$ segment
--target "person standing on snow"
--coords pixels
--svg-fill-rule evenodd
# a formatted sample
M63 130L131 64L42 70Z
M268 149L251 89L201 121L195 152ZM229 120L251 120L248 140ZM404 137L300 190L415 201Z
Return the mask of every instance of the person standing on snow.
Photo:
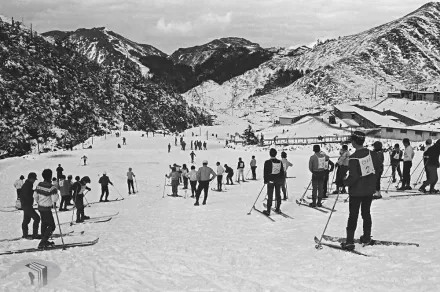
M415 154L413 149L408 138L404 138L403 140L403 144L405 148L403 156L403 175L402 186L397 189L401 191L406 190L410 190L412 189L410 185L411 179L411 173L412 161L414 157Z
M329 157L325 154L321 154L321 150L319 145L314 145L313 148L314 154L310 157L309 162L309 169L312 174L312 203L310 203L310 207L322 207L322 201L324 189L324 181L325 171L328 166L327 162L329 161Z
M33 207L34 201L33 195L34 195L33 185L37 179L37 174L32 172L28 174L28 178L24 183L21 189L22 189L20 197L21 205L23 211L22 232L22 238L29 238L28 229L28 225L31 219L33 220L33 230L32 239L41 239L41 235L38 234L38 232L40 221L40 217L35 211Z
M440 140L437 140L435 144L427 149L424 153L424 156L426 160L425 165L426 170L427 174L427 180L423 182L422 186L419 189L420 192L426 193L426 186L430 185L429 193L434 194L440 192L434 188L438 180L438 175L437 170L440 165L439 163L440 149Z
M222 191L222 185L223 175L225 172L224 168L221 166L220 162L218 162L216 163L217 167L217 189L218 191Z
M250 162L250 164L252 175L252 180L256 180L256 173L257 163L255 157L256 156L252 156L252 158Z
M61 175L58 182L57 182L56 186L61 196L61 200L59 210L60 212L65 211L67 211L67 205L69 198L69 191L70 187L69 183L64 179L66 178L65 175ZM63 207L64 205L64 209Z
M194 198L196 193L197 187L197 172L195 169L195 165L191 166L191 170L187 175L190 181L191 191L192 194L191 197Z
M181 171L180 175L181 173L181 177L183 180L183 189L188 189L188 179L187 175L189 171L186 164L183 164L182 167Z
M84 164L84 166L87 165L87 159L88 159L86 155L84 155L84 156L80 158L83 160Z
M127 182L129 194L131 194L131 189L133 193L135 193L134 184L134 179L135 175L132 171L132 168L130 167L127 173Z
M342 145L342 149L340 151L340 156L336 164L337 169L336 176L336 189L333 193L333 194L337 194L338 192L342 194L346 193L345 185L344 187L343 180L347 174L348 168L350 152L348 150L348 146L346 145Z
M347 250L351 250L355 249L354 238L360 208L363 220L363 234L360 238L361 243L368 244L371 242L371 230L372 222L370 210L376 187L376 173L379 169L379 161L376 153L363 147L365 140L365 134L359 131L355 131L351 137L351 142L355 152L350 156L349 163L349 175L344 181L344 185L348 186L349 190L349 216L346 229L346 242L340 244L342 248Z
M271 148L269 152L270 155L270 159L265 161L264 166L264 183L267 184L267 198L268 196L267 205L267 209L262 211L265 215L270 216L273 198L273 193L275 189L276 207L275 213L281 213L280 207L281 205L281 193L280 189L284 182L285 178L284 176L285 172L282 162L276 158L277 152L275 148Z
M109 184L113 185L106 173L107 172L104 172L102 177L100 177L99 181L97 182L101 184L101 193L100 202L108 202L109 190L108 186ZM105 200L103 200L103 196L105 195Z
M44 181L39 183L36 188L33 196L35 200L38 205L38 211L40 212L41 222L41 230L42 238L38 246L39 250L40 249L48 247L55 245L53 242L48 241L56 227L54 219L51 210L54 206L59 197L56 187L52 185L51 181L52 177L52 170L48 169L44 169L42 175Z
M327 161L326 162L326 167L324 173L323 190L323 198L328 198L328 187L329 173L333 171L334 171L335 165L330 159Z
M60 163L56 169L57 175L57 180L59 181L61 177L63 174L64 169L60 166L62 165Z
M22 175L20 175L19 179L14 182L13 186L16 188L17 200L20 200L20 197L21 189L24 183L24 178L26 178Z
M402 159L403 154L400 148L399 144L395 144L394 148L395 149L391 152L390 157L392 172L392 182L395 183L396 181L396 176L395 178L396 170L398 174L400 179L399 180L400 182L403 178L400 166L400 162L403 161L403 157Z
M196 155L193 150L190 154L191 159L191 163L194 163L194 158Z
M382 143L379 141L375 141L373 145L374 149L373 151L377 154L378 160L378 169L376 173L376 191L374 195L373 194L373 199L378 199L382 198L381 191L381 180L384 168L384 156L383 152Z
M122 140L123 140L123 145L126 145L126 138L124 136Z
M208 195L209 187L209 183L216 178L216 174L211 168L207 166L209 161L205 160L204 160L202 164L203 166L198 169L197 174L197 179L199 184L198 187L196 194L196 201L194 205L195 206L199 206L199 198L203 189L204 192L204 196L203 204L205 206ZM211 177L212 174L212 179Z
M242 159L240 156L239 161L237 165L237 173L238 171L237 178L237 182L240 182L240 177L242 177L242 181L245 182L244 176L244 172L245 164L242 160Z
M193 140L191 140L191 150L193 150Z
M281 187L281 189L283 193L283 200L287 200L286 180L287 176L287 171L289 167L293 166L293 164L289 161L287 159L287 153L283 151L281 154L281 160L283 164L284 172L284 181Z
M73 187L74 188L75 196L75 205L77 209L77 216L76 223L80 223L85 221L91 218L89 216L85 216L84 211L85 207L84 203L85 191L91 191L91 189L85 185L92 182L88 176L84 176L80 181L75 183Z
M178 188L179 184L180 174L176 169L176 167L172 167L169 175L164 175L168 178L171 178L172 194L172 196L178 197Z
M423 160L424 166L426 177L426 181L429 181L429 174L428 170L426 166L428 161L428 156L426 155L425 154L428 149L432 146L432 139L428 138L425 143L427 145L425 146L422 145L422 151L424 151Z
M207 150L207 144L205 140L203 143L204 150Z
M225 171L227 174L227 178L226 178L227 180L226 185L233 185L233 180L232 180L234 173L233 169L226 164L224 165Z

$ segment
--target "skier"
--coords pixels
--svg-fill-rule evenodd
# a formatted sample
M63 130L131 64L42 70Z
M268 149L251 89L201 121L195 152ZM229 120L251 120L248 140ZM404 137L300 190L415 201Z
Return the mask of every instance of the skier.
M33 220L33 230L32 239L41 239L41 235L38 234L39 225L40 221L40 217L35 211L33 207L34 202L33 193L34 195L33 185L37 179L37 174L32 172L28 174L28 178L24 183L21 189L20 202L21 200L21 207L23 211L22 232L23 233L22 237L29 239L28 230L28 225L31 219Z
M354 240L354 236L357 225L359 210L360 208L363 221L363 234L360 239L361 243L368 244L371 242L371 229L372 223L370 209L376 187L376 173L379 165L377 154L363 147L365 140L365 134L359 131L355 131L351 137L351 142L355 152L350 156L349 165L349 175L344 181L344 185L348 186L349 190L349 216L346 231L346 242L341 244L342 249L351 250L355 249Z
M345 187L343 183L343 179L345 178L348 168L349 160L350 153L347 145L342 145L342 149L340 151L340 156L336 164L337 169L336 176L336 190L332 193L336 195L339 191L342 195L343 194L347 193Z
M244 175L244 171L245 163L243 162L241 157L240 156L239 161L237 165L237 173L238 171L237 178L237 182L240 182L240 177L242 177L242 181L245 182Z
M177 146L177 136L175 136L175 146Z
M117 147L118 149L122 147L121 146L118 142Z
M123 145L126 145L126 138L124 136L122 140L123 140Z
M255 157L256 156L252 156L252 158L250 162L250 164L252 175L252 180L256 180L256 173L257 163Z
M322 207L322 201L324 189L324 179L326 166L329 159L328 155L321 153L320 145L314 145L313 148L314 154L310 157L309 162L309 169L312 174L312 203L310 203L310 207Z
M440 192L434 188L438 180L438 176L437 169L440 165L439 163L440 147L440 140L437 140L435 144L427 149L424 153L424 156L426 160L425 166L427 174L427 180L423 182L422 186L418 190L426 194L426 186L430 185L429 193L436 193Z
M410 185L411 177L411 173L412 161L414 157L415 154L413 149L408 138L404 138L402 142L405 148L403 156L403 175L402 186L397 189L401 191L406 190L410 190L412 189Z
M284 174L284 179L281 189L283 193L283 200L287 200L286 180L287 176L287 171L289 167L293 166L293 164L289 161L287 159L287 153L283 151L281 154L281 160L283 164Z
M196 155L193 150L190 154L191 159L191 163L194 163L194 158Z
M135 194L134 183L134 179L135 175L132 171L132 168L130 167L127 173L127 182L129 194L131 194L131 189Z
M61 196L61 200L59 210L60 212L65 211L67 211L67 203L69 199L69 191L70 187L69 183L64 179L66 178L65 175L61 175L58 182L57 182L56 186ZM64 209L63 207L64 205Z
M87 159L88 159L86 155L85 155L82 157L81 158L84 162L84 166L87 165Z
M173 167L171 168L171 172L168 176L167 174L165 175L167 178L171 178L172 194L172 196L178 197L178 189L180 174L176 169L177 168Z
M85 190L90 191L92 190L88 187L86 185L91 182L90 178L88 176L84 176L83 178L74 184L73 189L74 187L75 199L75 204L77 211L77 216L76 223L80 223L85 221L91 218L87 216L85 216L84 211L85 208L84 203Z
M203 146L204 150L207 150L207 144L205 140L203 143Z
M194 198L196 193L197 181L197 171L195 169L195 165L191 166L191 170L187 175L190 181L191 191L192 194L191 197Z
M193 150L193 140L191 140L191 150Z
M68 175L66 183L69 187L69 195L68 200L66 204L67 205L73 205L71 201L72 199L72 184L73 186L72 179L72 175Z
M329 173L333 171L334 171L335 164L329 159L330 160L326 161L326 166L324 175L323 188L323 198L328 198L328 187Z
M188 179L187 175L189 171L186 164L183 164L182 167L180 176L182 177L183 181L183 189L188 189Z
M216 174L211 168L207 166L209 161L205 160L204 160L202 164L203 166L199 168L197 172L198 188L196 194L196 201L194 205L195 206L199 206L199 198L203 189L204 192L204 196L203 204L205 206L208 195L209 187L209 183L216 178ZM212 179L211 177L212 174Z
M268 196L267 205L267 209L262 211L265 215L269 216L271 211L274 190L275 190L276 206L275 213L280 213L281 199L280 189L284 182L285 178L284 174L285 172L282 162L276 158L277 152L274 148L271 148L269 152L270 155L270 159L265 161L264 166L264 183L267 184L267 198Z
M101 176L98 182L99 183L101 184L101 188L102 194L101 192L100 202L103 202L103 197L105 193L105 202L108 202L109 191L108 184L114 185L112 183L107 175L107 174L104 170L103 174L102 178Z
M373 199L378 199L382 198L381 192L381 188L380 184L384 166L383 167L384 160L384 156L382 147L382 143L379 141L375 141L373 145L374 149L374 152L376 152L378 159L378 169L376 173L376 191L374 195L373 194Z
M63 174L64 169L60 166L62 165L60 163L56 169L57 175L57 180L59 181L61 177Z
M428 161L428 158L426 154L425 156L426 151L432 146L432 139L428 138L425 143L426 145L426 147L422 145L422 151L424 151L423 160L425 173L426 175L426 181L430 180L429 179L429 173L426 166Z
M36 188L33 196L35 200L38 205L38 211L40 212L41 222L41 232L42 238L38 246L39 249L49 247L54 245L54 243L47 241L55 229L56 227L54 219L51 210L55 203L58 199L58 192L55 186L53 186L51 182L52 176L52 170L48 169L44 169L42 175L44 181L39 183Z
M26 178L22 175L20 175L19 179L14 182L14 187L16 188L17 200L20 200L20 197L21 189L24 183L24 178Z
M217 189L218 191L222 191L222 185L223 175L225 172L224 168L221 166L220 162L218 162L216 163L217 167Z
M171 144L169 142L168 147L168 153L170 153L171 148Z
M75 183L73 183L70 189L71 190L72 198L72 199L75 205L76 196L75 198L76 194L75 191L78 187L79 185L80 187L80 178L81 177L77 176L75 178Z
M233 169L226 164L224 165L225 171L227 174L227 178L226 178L227 180L226 185L233 185L233 181L232 179L234 174Z
M402 158L403 154L398 143L394 145L394 150L390 153L390 157L392 172L392 182L395 183L396 181L395 175L396 173L396 169L400 179L399 180L400 182L403 178L402 173L400 167L400 163L403 159Z

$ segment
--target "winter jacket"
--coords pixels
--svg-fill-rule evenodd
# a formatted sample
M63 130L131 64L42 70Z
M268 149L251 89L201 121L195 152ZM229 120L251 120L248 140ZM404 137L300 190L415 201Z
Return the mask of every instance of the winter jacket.
M349 162L350 152L347 150L341 150L340 153L340 157L338 159L337 164L343 166L348 166Z
M345 180L344 178L344 183L349 189L349 195L358 197L367 196L371 196L375 193L376 189L376 182L377 174L379 171L379 161L376 153L365 148L362 148L355 151L350 157L348 169L349 175ZM364 164L369 167L364 167L364 174L362 174L360 159L362 159ZM371 159L367 164L368 156L371 156Z
M33 185L34 184L27 180L26 180L21 188L20 199L22 208L26 206L33 206L34 201L33 194L34 194Z
M176 171L171 172L169 175L168 175L165 177L170 178L171 178L172 181L179 181L180 175L180 173Z
M321 153L316 153L310 157L309 162L309 170L314 174L315 174L319 172L323 172L324 170L328 169L328 164L329 158L330 157L325 154Z
M413 149L412 146L409 145L406 147L405 148L403 156L403 161L412 161L412 158L413 160L415 154Z
M232 177L234 174L234 172L232 168L228 166L226 166L226 170L224 171L229 175L227 176Z
M288 168L292 166L293 166L293 164L285 158L282 158L281 160L283 164L284 170L286 173L288 169Z
M197 180L200 181L208 181L212 178L209 176L213 175L215 177L217 176L215 172L209 167L205 166L201 166L197 172Z
M128 171L130 172L127 172L127 179L129 180L133 180L133 177L135 177L134 173L132 171Z
M59 166L60 167L57 167L56 171L58 176L62 175L62 174L64 170L63 168Z
M21 189L24 183L24 180L19 179L14 182L14 187L17 189Z
M182 168L181 172L181 176L183 177L187 177L187 175L189 171L187 168L185 169Z
M220 165L218 166L217 167L217 175L223 175L225 172L224 168Z
M197 181L197 171L195 170L191 170L187 175L187 176L190 180L191 181Z
M50 183L52 182L48 182L44 181L39 183L36 188L33 196L38 205L38 210L41 211L50 211L53 205L58 199L59 198L57 188Z
M250 164L251 168L252 167L256 166L257 162L256 163L256 159L251 159Z
M265 184L271 182L275 183L276 184L283 184L285 177L285 173L284 169L283 164L281 161L276 158L272 158L266 161L265 160L263 174L264 172L264 182Z
M378 151L374 150L374 151L377 155L379 164L378 167L378 173L382 173L384 169L384 154L382 150Z
M237 169L244 169L245 167L245 163L243 161L239 161L237 165Z
M104 175L101 177L100 178L98 182L103 186L108 186L108 184L112 184L113 186L113 184L110 180L108 176Z
M391 165L396 166L402 161L402 156L403 154L401 150L400 149L398 150L393 150L390 155Z
M59 190L62 197L70 195L69 194L70 185L68 180L60 180L56 185L57 189Z
M430 147L424 152L424 156L426 157L426 163L425 161L426 166L432 166L439 167L440 146L440 143L435 143L434 145Z

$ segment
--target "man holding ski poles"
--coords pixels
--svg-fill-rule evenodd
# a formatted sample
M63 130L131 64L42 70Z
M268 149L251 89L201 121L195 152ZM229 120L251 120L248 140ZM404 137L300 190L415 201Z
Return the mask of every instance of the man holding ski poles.
M271 148L269 152L270 156L270 159L265 161L264 166L264 183L267 184L267 209L262 211L265 215L270 216L273 198L273 193L275 189L276 204L276 208L275 212L280 214L281 198L281 187L285 182L285 173L283 165L281 161L276 158L277 152L275 148Z
M438 180L438 175L437 170L439 166L440 146L440 140L438 140L434 145L430 147L424 152L424 156L426 160L425 165L427 180L423 182L422 186L418 190L426 194L426 186L430 186L429 193L436 193L440 192L434 188Z

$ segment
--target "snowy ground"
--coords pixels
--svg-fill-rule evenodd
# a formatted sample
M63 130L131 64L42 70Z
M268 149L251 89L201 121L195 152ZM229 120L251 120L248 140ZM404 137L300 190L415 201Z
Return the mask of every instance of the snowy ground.
M106 170L118 190L126 197L125 175L129 166L136 172L139 193L120 202L96 204L85 211L91 217L120 212L111 222L70 227L64 226L63 232L85 230L85 235L66 238L72 242L99 236L100 240L96 246L0 257L0 291L30 291L29 279L11 272L11 267L22 261L32 259L49 262L59 266L61 274L40 291L290 291L440 291L440 257L438 246L440 227L436 222L440 201L437 196L404 197L397 199L375 201L372 208L373 218L373 235L377 239L420 243L420 247L390 247L372 246L358 249L375 257L367 258L327 248L317 251L312 237L321 235L328 216L309 208L297 206L293 200L301 196L311 179L307 167L312 147L303 147L287 153L294 166L289 172L288 188L290 200L282 205L282 210L292 216L294 221L274 214L275 224L257 212L247 214L262 187L262 163L268 156L266 152L245 150L223 149L224 142L208 141L209 150L196 152L197 167L203 159L208 159L212 168L217 160L235 167L238 157L242 157L248 165L251 155L255 154L258 162L258 180L228 187L224 193L210 191L207 206L194 207L192 198L162 198L164 175L172 163L189 163L189 151L183 152L174 147L169 155L166 151L166 144L175 140L170 137L141 138L141 133L124 133L128 145L121 149L115 148L120 139L109 136L105 139L94 139L93 149L8 159L0 161L0 195L2 207L14 205L15 194L12 185L19 175L34 171L40 175L43 168L54 168L61 163L66 174L91 176L91 191L87 198L90 203L99 199L98 175ZM8 213L0 212L1 239L21 236L21 212ZM349 204L338 202L326 234L344 237ZM11 243L0 243L0 251L38 245L36 241L20 241ZM78 166L79 159L85 152L91 160L89 166ZM70 221L71 212L60 214L60 222ZM110 198L118 197L117 192L111 187ZM421 152L416 152L415 164L421 160ZM261 209L264 195L255 204ZM334 200L328 200L325 205L332 206ZM355 236L362 235L359 227ZM384 180L381 188L387 188Z

